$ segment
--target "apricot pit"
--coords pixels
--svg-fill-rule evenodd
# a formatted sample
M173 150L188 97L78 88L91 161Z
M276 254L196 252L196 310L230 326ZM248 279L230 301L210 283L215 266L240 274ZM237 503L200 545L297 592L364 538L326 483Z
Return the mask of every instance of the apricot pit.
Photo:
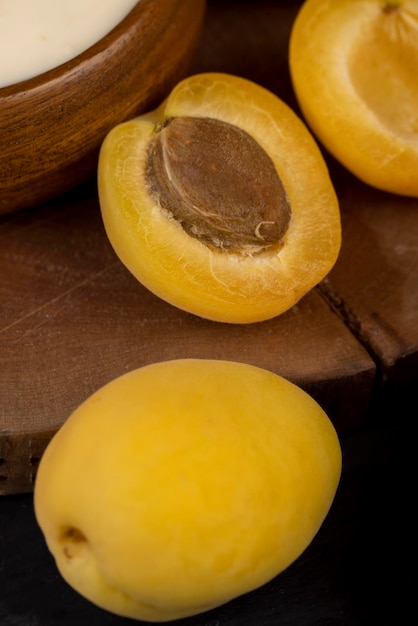
M150 144L147 177L151 192L163 208L169 211L188 233L207 243L223 249L234 249L243 252L249 248L256 251L275 243L279 243L288 226L290 215L290 208L280 179L272 161L251 136L241 129L217 119L209 118L179 117L169 121Z
M274 94L248 80L231 75L207 73L189 77L178 84L158 109L115 127L108 135L101 148L98 171L98 188L103 222L110 241L120 259L140 282L159 297L185 311L220 322L243 323L261 321L276 316L291 307L329 272L337 258L341 241L340 217L338 203L325 162L312 136L298 116Z

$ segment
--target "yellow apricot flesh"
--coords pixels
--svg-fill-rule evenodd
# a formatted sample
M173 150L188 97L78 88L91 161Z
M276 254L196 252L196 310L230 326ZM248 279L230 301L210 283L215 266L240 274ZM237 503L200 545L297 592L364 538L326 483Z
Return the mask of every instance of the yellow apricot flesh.
M241 363L199 359L182 359L148 365L117 378L93 394L69 418L52 439L41 460L34 491L36 517L61 574L74 589L100 607L120 615L155 622L164 622L207 611L266 583L290 565L309 545L328 513L337 490L341 472L341 448L333 425L319 405L300 388L272 372Z
M158 109L116 127L108 134L101 148L98 171L99 198L104 225L109 239L120 259L138 280L156 295L179 308L202 317L222 322L237 323L257 322L274 317L290 308L328 273L336 261L341 243L341 231L338 201L320 150L304 124L289 107L272 93L248 80L225 74L208 73L190 77L179 83ZM217 248L187 233L180 224L150 193L147 177L149 146L169 120L188 117L216 120L242 130L255 140L273 163L284 189L291 213L289 223L280 241L254 254Z
M413 197L418 197L418 4L417 0L400 0L393 2L382 0L305 0L294 22L290 38L289 61L293 85L303 115L316 137L335 158L362 181L380 190Z

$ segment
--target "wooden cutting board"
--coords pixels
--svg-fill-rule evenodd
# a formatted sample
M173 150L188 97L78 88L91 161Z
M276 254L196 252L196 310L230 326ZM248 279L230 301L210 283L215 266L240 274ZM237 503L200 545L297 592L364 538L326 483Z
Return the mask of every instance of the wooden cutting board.
M327 157L341 205L343 226L343 245L339 260L330 275L288 312L270 321L242 326L211 322L183 312L158 299L139 284L119 262L109 244L101 221L95 180L69 194L34 210L1 219L0 229L0 495L31 491L40 457L48 441L77 405L100 386L128 370L156 361L187 357L230 359L258 365L285 376L311 393L329 414L341 436L360 427L387 386L400 387L418 378L418 275L418 201L373 191ZM226 71L257 81L297 108L290 84L286 56L290 28L300 2L224 2L209 0L205 27L191 72Z

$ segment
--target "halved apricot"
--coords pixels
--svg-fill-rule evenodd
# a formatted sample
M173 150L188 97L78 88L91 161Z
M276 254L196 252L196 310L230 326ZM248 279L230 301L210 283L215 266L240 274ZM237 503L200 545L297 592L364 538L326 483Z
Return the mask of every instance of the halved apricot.
M234 323L256 322L276 316L291 307L329 272L337 258L341 241L340 216L338 202L325 162L315 141L300 118L274 94L246 79L224 74L207 73L190 77L179 83L158 109L115 127L104 140L99 158L98 185L102 216L108 237L120 259L139 281L158 296L181 309L215 321Z
M295 20L291 33L289 55L290 70L295 91L302 112L313 133L333 156L362 181L376 188L401 195L418 197L418 0L340 0L336 3L325 0L305 0Z

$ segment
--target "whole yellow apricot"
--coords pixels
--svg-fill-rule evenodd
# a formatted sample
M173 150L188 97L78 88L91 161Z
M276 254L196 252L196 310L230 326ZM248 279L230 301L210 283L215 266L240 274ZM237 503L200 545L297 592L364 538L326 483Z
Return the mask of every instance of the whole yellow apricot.
M306 0L302 5L293 24L290 40L289 55L290 70L295 92L304 117L316 137L336 159L362 181L378 189L402 195L418 197L418 0Z
M266 583L292 563L309 545L330 509L339 482L341 470L341 450L334 426L318 404L300 388L272 372L241 363L199 359L181 359L144 366L116 379L94 393L69 418L51 440L41 460L35 484L34 498L36 517L62 576L72 587L95 604L114 613L148 621L163 622L204 612Z
M120 259L138 280L151 291L174 306L199 316L221 322L238 323L256 322L276 316L291 307L326 275L335 263L341 244L340 212L336 195L319 148L305 125L288 106L273 94L251 81L225 74L207 73L189 77L178 84L158 109L113 128L102 145L98 168L98 188L103 221L109 240Z

